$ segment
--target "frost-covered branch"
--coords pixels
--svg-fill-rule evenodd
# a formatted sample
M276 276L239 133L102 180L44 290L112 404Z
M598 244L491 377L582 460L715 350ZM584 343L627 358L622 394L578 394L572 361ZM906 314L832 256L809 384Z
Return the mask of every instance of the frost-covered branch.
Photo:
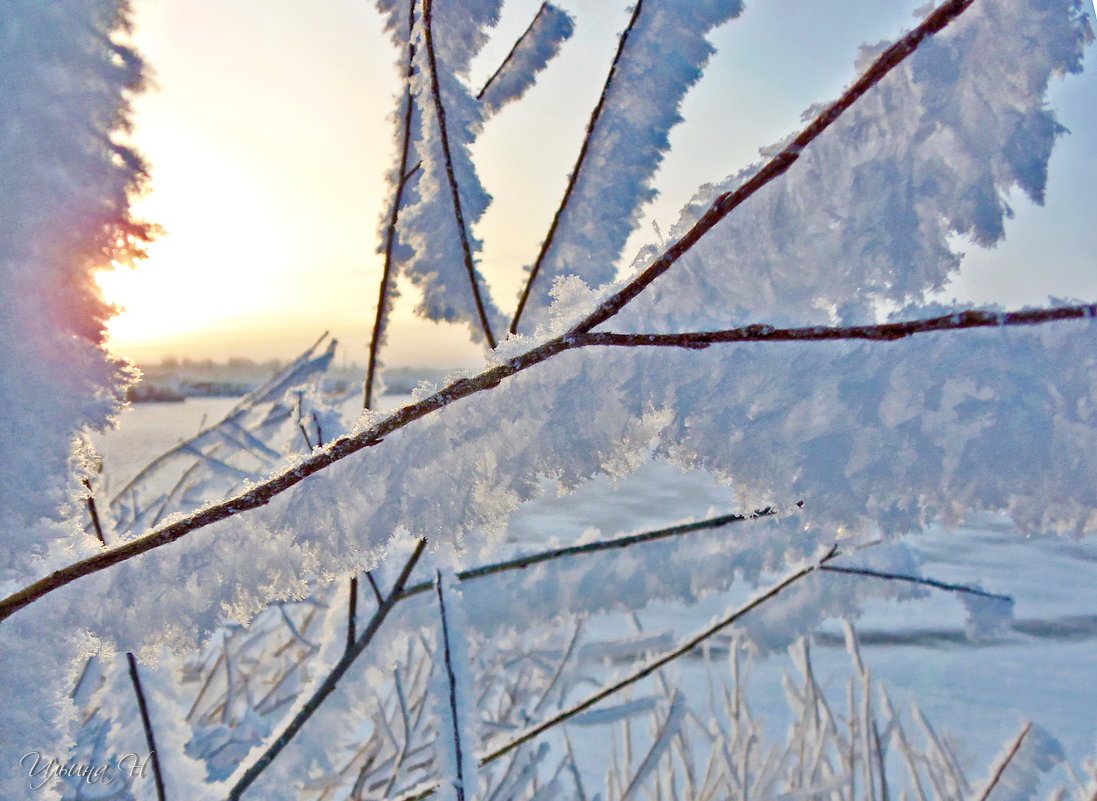
M363 431L335 439L328 446L281 473L232 498L220 501L142 536L63 567L0 601L0 620L69 583L168 544L219 521L262 506L310 476L363 449L377 445L390 434L460 399L496 387L505 379L545 361L562 352L588 346L614 344L611 338L629 335L590 333L563 334L475 376L456 380L438 392L398 410ZM965 312L942 317L873 326L796 329L773 329L763 326L749 326L723 333L728 337L699 344L703 347L716 342L758 342L782 340L824 341L838 339L876 339L888 341L919 333L967 328L1029 325L1095 317L1094 304L1051 309L1001 313ZM629 344L652 345L651 338L660 335L642 335L644 341ZM793 331L808 332L792 337Z
M799 156L800 152L858 99L915 50L925 38L945 27L971 5L974 0L948 0L932 12L920 25L882 53L859 79L833 104L818 114L793 141L739 189L720 195L690 229L648 267L568 331L473 377L459 379L424 399L404 407L357 433L336 439L321 451L237 496L214 504L126 543L71 564L20 590L0 602L0 620L44 595L71 582L177 540L198 529L269 503L273 498L333 464L365 448L379 444L389 434L460 399L497 386L502 380L578 346L573 339L612 317L690 250L708 231L754 193L789 169Z
M566 188L535 261L531 267L517 307L509 327L511 333L517 332L519 323L542 266L552 246L562 217L567 209L580 177L597 127L630 35L642 12L643 0L637 0L626 28L620 36L617 49L608 74L602 87L601 93L589 120L585 136L575 164L570 173Z
M401 598L404 586L425 549L426 541L421 539L408 559L383 603L374 613L367 627L357 639L352 648L347 649L331 671L283 730L270 744L260 757L245 770L229 792L228 799L236 801L287 745L335 688L345 672L368 646L386 618Z
M1009 312L970 310L933 318L875 325L849 326L815 326L799 328L778 328L756 324L720 331L656 334L624 334L608 332L574 334L570 339L576 346L669 347L700 349L714 344L739 342L865 340L890 342L921 333L971 328L1034 325L1063 320L1097 318L1097 303L1044 309L1031 309Z
M574 23L568 14L547 1L542 3L533 19L497 68L481 88L476 97L483 107L486 115L493 114L506 104L520 98L533 84L537 75L559 51L564 41L570 38L574 30Z
M786 146L737 189L718 196L703 215L677 240L646 268L601 304L581 322L572 328L572 333L586 333L617 314L657 278L669 269L720 221L764 187L786 172L795 164L803 150L828 128L863 95L914 52L925 39L943 29L971 6L974 0L947 0L929 14L921 23L880 55L834 103L824 109Z
M385 231L383 250L384 259L374 323L370 338L368 360L364 391L363 408L371 408L380 349L385 337L385 329L390 308L395 268L395 250L397 243L397 226L401 209L404 202L404 191L410 179L418 170L418 164L414 170L408 169L412 148L412 134L415 100L412 81L415 68L415 41L411 33L414 29L416 1L412 0L408 5L407 41L404 74L404 105L399 136L401 144L387 226Z
M153 728L146 698L139 675L136 660L132 653L126 653L128 671L135 695L147 745L149 749L149 758L152 763L153 775L158 801L166 801L166 791L160 765L160 756L158 752Z
M457 181L446 118L446 111L440 84L433 28L433 0L423 0L422 26L426 51L432 102L434 107L446 176L467 276L480 326L490 348L494 349L497 343L490 324L482 296L469 238L470 234L463 211L461 196Z

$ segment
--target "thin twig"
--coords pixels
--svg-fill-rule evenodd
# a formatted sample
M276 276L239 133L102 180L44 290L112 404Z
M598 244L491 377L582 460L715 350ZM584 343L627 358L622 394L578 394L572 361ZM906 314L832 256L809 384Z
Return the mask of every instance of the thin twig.
M661 256L617 292L603 302L589 315L568 333L587 333L615 315L658 277L664 273L695 245L698 240L731 212L769 183L787 171L799 158L802 151L832 124L866 92L912 53L924 39L944 28L968 8L975 0L945 0L914 29L882 53L866 71L832 104L815 117L786 147L736 190L719 195L707 210L684 235L668 247Z
M666 528L628 535L610 540L594 542L548 550L525 556L462 571L456 574L459 581L473 580L500 573L524 569L538 564L572 556L587 555L604 551L626 548L639 544L658 540L760 518L774 516L778 513L774 507L766 507L748 515L730 514ZM404 598L428 591L433 586L433 582L421 582L404 590Z
M480 764L486 765L550 729L586 710L600 701L639 681L692 650L706 640L740 619L745 615L778 595L786 588L815 572L820 567L840 555L836 545L818 561L796 570L719 621L693 636L681 645L651 661L622 679L600 690L525 732L504 745L481 757Z
M372 571L366 571L365 575L372 590L376 601L380 606L384 602L384 598L376 581L372 574Z
M679 646L652 660L623 678L597 691L586 698L527 730L504 745L489 752L480 757L479 764L485 766L516 749L554 727L572 718L608 697L634 684L685 654L758 607L777 596L785 589L811 574L824 564L841 555L835 546L820 559L791 573L719 621L698 633ZM396 801L417 801L434 793L438 788L438 782L433 782L422 786L401 797Z
M531 36L538 21L546 11L549 0L545 0L541 5L531 21L523 33L514 43L503 60L477 93L476 99L481 100L492 84L505 70L527 38Z
M779 328L755 324L717 331L655 334L623 334L608 332L579 333L573 336L571 341L578 346L659 347L676 347L690 349L703 349L711 345L741 342L862 340L890 342L922 333L977 328L1032 325L1071 319L1097 318L1097 303L1074 306L1004 312L970 310L932 318L874 325L848 326L816 326L796 328Z
M531 294L533 285L552 246L562 218L567 209L584 167L587 155L594 137L595 130L605 107L607 99L630 35L640 17L643 0L636 0L628 25L619 38L618 46L608 74L603 85L599 98L592 112L575 165L570 173L564 194L555 212L547 234L541 245L537 258L531 268L509 328L510 333L517 333L520 320Z
M135 656L131 653L126 653L128 663L129 673L136 697L139 712L147 744L150 751L155 787L159 801L166 801L166 793L153 729L145 695L139 676Z
M439 605L441 632L442 633L444 666L448 688L448 701L454 746L455 780L453 784L457 801L465 801L465 787L463 746L461 737L457 693L457 683L453 658L449 625L447 618L445 601L441 571L436 571L435 587ZM443 736L440 731L439 738Z
M352 648L348 649L281 733L242 775L229 792L228 801L237 801L248 788L290 742L333 690L354 661L367 647L392 609L400 599L403 588L426 546L426 539L420 539L385 600L375 611L368 625L354 643Z
M601 338L629 335L587 333L559 336L474 377L459 379L424 399L404 406L372 426L358 433L337 438L293 467L233 497L223 500L143 535L68 565L0 600L0 621L40 598L74 581L170 543L219 521L262 506L308 477L365 448L377 445L389 434L458 400L495 387L506 378L547 360L564 351L592 345L614 344ZM737 337L718 340L724 342L761 342L788 339L811 341L872 338L888 341L913 334L975 327L1031 325L1097 317L1097 305L1089 304L1048 309L998 313L966 312L936 318L872 326L796 329L773 329L763 326L734 329ZM650 345L657 335L643 335L645 341L633 343L637 346ZM886 335L872 337L867 334L874 328L884 330ZM794 337L782 335L790 331L806 331L807 335ZM899 335L897 329L907 329L907 333Z
M424 40L429 68L432 97L438 124L446 175L452 201L456 225L461 243L465 266L481 327L490 348L494 349L497 343L491 328L478 284L469 236L464 217L448 134L445 110L438 77L435 49L433 41L433 21L432 16L433 0L423 0L423 22Z
M349 652L353 647L356 639L357 619L358 585L358 579L356 575L352 575L349 582L348 612L347 619L346 641L345 652Z
M905 582L932 587L953 592L964 593L991 599L1013 602L1012 597L985 591L975 587L948 583L928 578L872 570L868 569L827 565L820 567L822 571L845 574L872 577Z
M392 283L397 226L405 188L411 175L407 170L411 147L411 130L415 105L412 83L414 72L415 45L413 35L416 2L412 0L409 4L407 47L405 75L405 90L401 150L396 183L385 236L383 269L378 294L377 308L369 345L369 354L364 389L363 408L371 409L373 389L376 377L379 352L384 335L389 294Z
M1013 743L1009 751L1001 762L996 766L995 771L988 784L977 801L987 801L990 794L1001 779L1006 769L1019 750L1024 740L1031 730L1033 725L1030 720L1024 727Z
M94 532L102 545L106 546L106 542L98 513L97 507L90 481L89 479L83 478L82 483L88 493L85 501Z

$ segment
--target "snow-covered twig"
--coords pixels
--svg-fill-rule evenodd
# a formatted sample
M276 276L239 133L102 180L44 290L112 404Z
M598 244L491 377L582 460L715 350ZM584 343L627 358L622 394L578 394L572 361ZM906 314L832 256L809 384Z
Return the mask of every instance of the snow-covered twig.
M415 58L415 43L411 33L414 28L416 2L409 2L407 47L404 74L404 107L400 130L401 147L383 249L384 259L374 323L370 339L367 371L364 387L363 408L369 409L372 404L372 394L377 372L379 352L384 339L393 281L397 225L407 183L414 171L407 170L412 144L412 125L415 106L415 99L412 86Z
M537 257L530 270L509 328L510 333L516 333L535 281L554 241L555 235L583 170L587 155L619 65L630 35L642 12L643 0L637 0L626 28L620 37L617 49L608 74L602 87L601 93L590 118L577 160L569 175L569 179L564 194L554 215Z
M454 216L462 249L463 259L481 328L489 347L494 349L497 343L491 327L481 293L469 238L470 234L464 216L453 160L446 120L446 112L440 87L433 35L433 0L423 0L422 22L432 98L438 125L446 176L452 202Z
M270 744L266 750L243 772L228 794L229 801L237 801L244 792L288 744L334 689L348 668L368 646L384 621L401 597L402 590L425 548L426 540L420 539L383 603L375 612L366 628L354 643L353 647L347 650L318 687L283 730Z
M160 765L160 761L146 698L139 676L136 660L132 653L127 653L126 657L131 681L133 687L146 740L150 753L149 757L152 765L154 780L158 801L166 801L166 792Z

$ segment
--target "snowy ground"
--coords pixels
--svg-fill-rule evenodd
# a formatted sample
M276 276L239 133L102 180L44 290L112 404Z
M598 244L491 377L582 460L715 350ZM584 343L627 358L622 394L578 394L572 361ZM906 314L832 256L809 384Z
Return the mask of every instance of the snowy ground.
M1097 543L1054 537L1022 537L1001 522L988 520L975 527L932 531L909 541L926 575L946 582L975 583L990 591L1010 595L1016 603L1013 627L992 639L973 642L964 634L965 608L953 594L935 591L920 601L875 603L857 623L865 659L874 676L901 705L916 701L933 723L953 734L973 776L981 777L999 749L1030 719L1057 736L1070 762L1079 764L1097 748ZM664 465L647 465L617 487L596 480L565 499L548 499L523 509L512 523L511 536L572 539L592 526L608 536L728 511L731 491ZM179 404L140 404L123 417L120 429L95 439L116 487L148 460L227 411L234 399L191 399ZM646 634L668 633L673 640L702 627L750 591L712 594L692 607L666 602L654 603L636 617ZM790 667L787 658L776 655L753 665L750 697L756 713L774 719L769 731L780 737L787 714L779 677ZM838 623L828 624L815 637L813 652L817 678L840 697L850 668ZM702 693L706 685L704 660L694 658L675 667L689 695ZM620 628L620 616L591 620L593 627Z

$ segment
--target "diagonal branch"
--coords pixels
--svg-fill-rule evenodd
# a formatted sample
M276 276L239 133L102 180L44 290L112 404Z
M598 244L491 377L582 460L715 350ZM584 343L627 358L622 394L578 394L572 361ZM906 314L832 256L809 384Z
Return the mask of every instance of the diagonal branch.
M426 546L426 539L420 539L382 605L378 607L366 628L354 643L353 647L346 650L334 667L281 733L252 765L245 770L228 794L229 801L236 801L290 742L333 690L354 661L365 650L388 615L402 597L403 588Z
M570 333L585 333L614 316L693 247L699 239L732 211L769 183L787 171L798 159L801 152L859 99L866 92L912 53L924 39L941 30L966 10L975 0L945 0L914 29L882 53L866 71L837 100L818 115L779 153L768 162L749 180L736 190L718 196L709 208L683 236L667 248L660 257L608 299L572 329Z
M671 662L691 651L703 642L778 595L785 589L813 573L840 554L836 545L818 561L796 570L725 617L695 635L679 646L653 660L616 682L597 691L581 701L528 730L504 745L481 757L480 764L486 765L557 725L562 723L610 696L650 675Z
M158 801L166 801L166 791L160 765L160 760L146 698L139 675L136 661L133 653L126 653L130 678L133 686L138 706L139 713L150 754L149 758L152 763L154 782Z
M630 35L640 17L643 0L637 0L628 24L621 36L610 70L603 85L600 96L591 115L575 166L570 173L566 188L535 261L531 268L509 328L510 333L517 333L520 320L529 299L534 283L551 248L562 218L568 207L571 198L583 170L587 155L594 137L594 133L605 106L611 87Z
M167 544L211 524L261 506L307 478L358 451L382 442L385 436L460 399L497 386L502 380L580 345L573 340L614 315L692 247L710 229L754 192L787 170L798 157L799 151L855 102L869 88L912 53L923 39L943 28L971 5L974 0L947 0L908 35L883 53L838 101L813 120L793 142L740 189L718 197L711 207L683 237L672 244L654 263L564 335L556 337L475 376L460 379L424 399L401 408L379 422L352 435L341 436L296 465L234 497L216 503L120 545L68 565L0 600L0 621L39 598L71 582Z
M829 561L841 555L835 546L820 559L794 571L720 620L699 632L680 645L652 660L617 681L598 690L582 700L542 722L530 728L505 744L481 756L479 762L482 767L489 764L558 725L565 722L610 696L636 683L692 650L705 641L737 621L750 612L781 594L784 590L815 572ZM400 797L397 801L417 801L434 793L439 788L436 782Z
M1006 769L1018 752L1024 740L1030 732L1033 725L1031 721L1026 723L1022 730L1012 744L1010 749L996 767L992 776L987 786L981 794L978 801L986 801L995 787L1001 779Z
M423 0L423 22L424 40L429 68L432 97L438 124L448 186L450 191L456 223L463 252L464 262L481 327L490 348L494 349L497 343L489 322L477 278L468 231L464 217L453 161L446 120L446 115L439 81L433 37L433 0Z
M414 25L416 3L412 0L409 4L408 41L406 56L404 110L401 135L401 151L389 220L385 235L383 271L379 288L377 309L370 340L368 362L364 390L363 408L371 408L379 353L382 342L388 313L389 294L392 286L397 226L405 187L416 170L408 171L411 146L411 132L415 107L415 100L412 84L414 73L414 60L416 50L412 33Z

